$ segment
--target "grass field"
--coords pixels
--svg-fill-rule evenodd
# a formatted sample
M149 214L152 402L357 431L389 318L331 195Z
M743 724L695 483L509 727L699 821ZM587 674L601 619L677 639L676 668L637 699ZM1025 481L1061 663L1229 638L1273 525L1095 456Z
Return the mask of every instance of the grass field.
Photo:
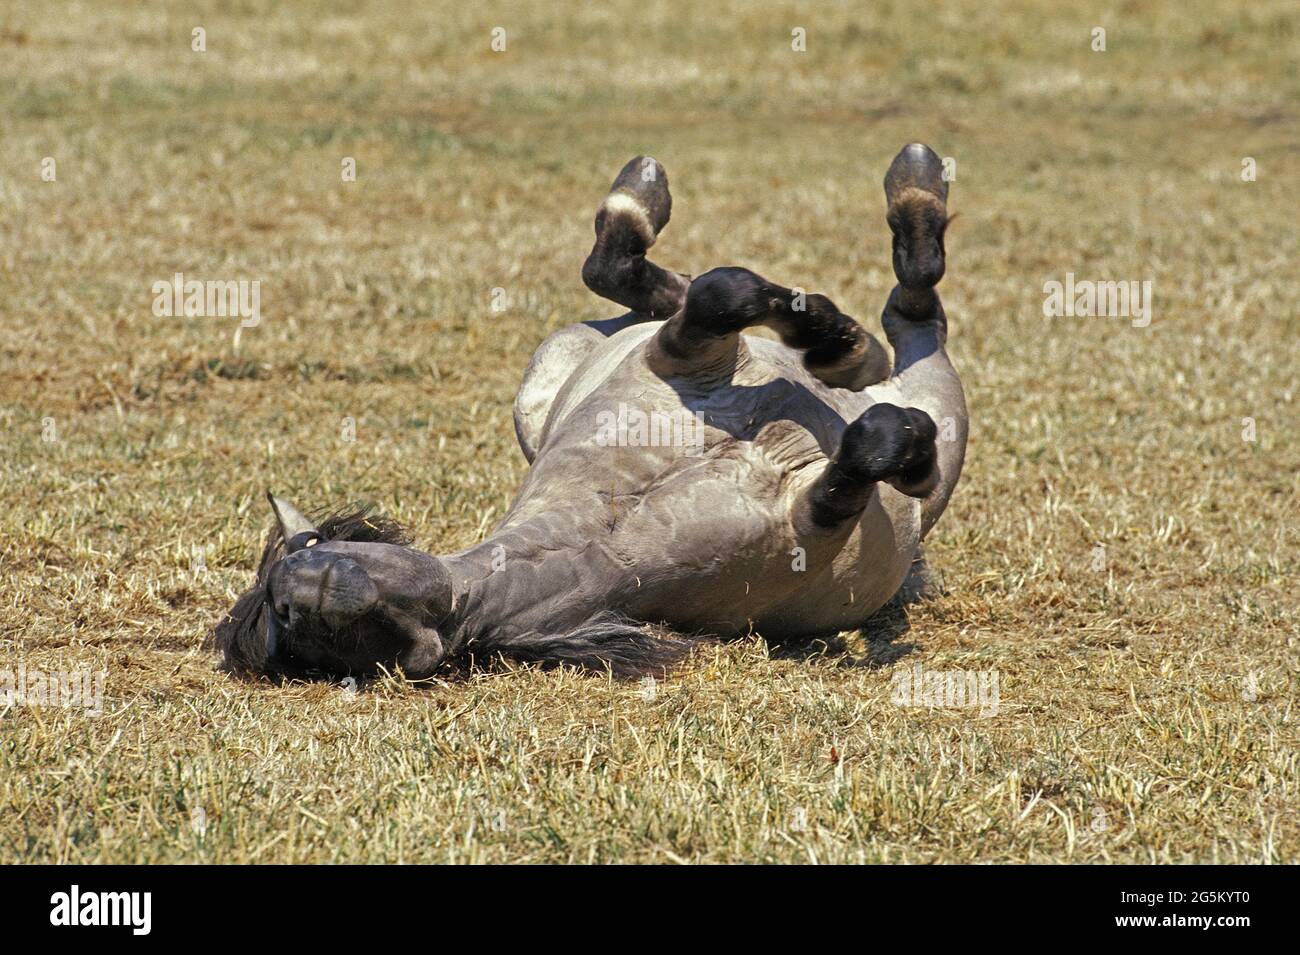
M1122 2L1095 9L965 0L922 16L915 3L487 4L262 2L127 4L50 1L0 11L0 670L104 673L103 709L0 704L0 862L613 861L1290 862L1300 847L1297 680L1300 663L1297 179L1300 174L1300 23L1287 2ZM880 179L897 148L915 139L957 160L943 293L973 416L965 477L928 547L946 591L820 653L771 653L760 639L705 649L689 669L652 687L565 672L496 668L421 688L390 680L363 687L244 685L219 673L201 641L249 580L269 515L260 495L270 486L308 507L370 499L438 553L472 544L502 515L526 467L511 430L511 398L533 347L563 324L618 313L580 285L594 211L619 166L641 151L665 162L677 204L657 259L682 272L735 263L826 294L873 329L892 282ZM1044 282L1077 279L1152 282L1152 322L1043 316ZM154 315L153 282L187 278L260 281L262 321ZM996 673L997 712L893 703L894 675L914 667Z

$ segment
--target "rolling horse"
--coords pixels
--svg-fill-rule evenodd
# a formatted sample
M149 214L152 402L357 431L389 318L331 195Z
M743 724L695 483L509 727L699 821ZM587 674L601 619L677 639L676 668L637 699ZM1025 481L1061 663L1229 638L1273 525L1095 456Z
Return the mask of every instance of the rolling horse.
M620 677L659 673L681 661L700 634L728 638L754 631L770 638L810 637L858 627L905 584L925 536L944 512L961 472L967 438L967 412L961 383L945 351L948 323L935 287L944 274L948 186L937 154L914 143L900 150L883 180L896 284L883 308L882 327L889 349L824 295L776 284L745 268L721 267L693 277L664 269L646 257L670 218L672 202L664 167L651 157L635 157L622 169L595 216L596 243L581 272L588 288L628 310L623 316L564 327L541 343L524 374L515 404L515 429L530 468L509 511L485 540L456 554L426 554L396 523L360 509L313 519L285 500L269 495L276 522L266 541L254 583L217 625L212 639L227 669L239 674L364 675L398 667L409 679L426 679L448 660L497 656L607 670ZM687 421L690 428L633 429L610 441L610 421ZM777 337L745 334L759 325Z

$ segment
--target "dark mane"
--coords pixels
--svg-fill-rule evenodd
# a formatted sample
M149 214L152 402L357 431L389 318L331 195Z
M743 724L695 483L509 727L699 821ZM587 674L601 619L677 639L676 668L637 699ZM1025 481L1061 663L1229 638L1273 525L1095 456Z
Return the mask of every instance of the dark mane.
M516 660L540 664L544 668L567 666L599 672L608 670L615 678L626 679L649 676L663 678L677 668L698 646L702 638L684 634L601 610L579 626L568 631L553 633L531 632L515 636L493 634L477 639L477 648L489 653L498 653Z
M268 661L266 653L266 622L264 617L266 581L271 568L284 554L284 544L278 526L273 526L267 535L252 587L242 595L217 624L205 642L205 648L214 650L222 655L222 668L234 674L247 676L258 674L277 676L286 675L285 671ZM314 516L313 521L323 540L385 543L407 546L412 542L409 533L398 523L375 513L371 505L350 504Z

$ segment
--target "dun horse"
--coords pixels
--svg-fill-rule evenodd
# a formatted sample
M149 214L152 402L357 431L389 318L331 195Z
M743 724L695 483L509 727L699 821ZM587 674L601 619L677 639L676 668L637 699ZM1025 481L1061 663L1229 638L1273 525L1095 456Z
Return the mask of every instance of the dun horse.
M313 522L287 502L272 498L277 524L264 549L254 585L219 624L213 636L228 668L239 673L358 674L399 667L411 679L427 678L449 659L496 656L601 669L627 676L661 671L683 657L695 635L801 637L855 628L899 590L958 481L966 445L967 415L961 383L945 352L947 321L935 287L944 274L947 187L938 155L917 143L897 155L884 181L897 284L884 307L882 326L893 353L825 296L780 286L744 268L718 267L694 278L666 270L646 258L672 211L666 173L656 160L639 156L625 165L596 215L596 243L581 273L589 289L629 310L619 318L575 324L544 340L526 371L515 403L515 431L531 467L509 512L485 540L459 553L437 556L415 549L401 527L366 513L335 514ZM780 340L744 334L756 325L773 329Z

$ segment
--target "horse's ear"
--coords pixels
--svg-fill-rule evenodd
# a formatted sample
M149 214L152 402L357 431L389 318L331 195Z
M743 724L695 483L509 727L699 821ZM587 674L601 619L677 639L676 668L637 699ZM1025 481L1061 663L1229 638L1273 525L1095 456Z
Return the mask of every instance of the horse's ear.
M292 505L282 499L277 498L268 491L267 496L277 520L287 554L303 548L311 546L319 541L321 536L314 524Z

